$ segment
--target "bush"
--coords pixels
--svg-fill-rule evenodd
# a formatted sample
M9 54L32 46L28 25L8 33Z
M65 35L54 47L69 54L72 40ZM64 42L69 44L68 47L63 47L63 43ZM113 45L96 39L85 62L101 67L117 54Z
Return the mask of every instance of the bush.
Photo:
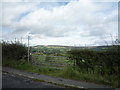
M84 49L84 50L79 49L75 50L77 49L74 50L74 49L68 52L68 56L70 60L74 62L74 67L79 67L79 68L88 72L88 71L90 72L97 73L102 75L106 74L110 75L108 74L112 75L115 74L113 75L118 75L119 73L120 67L118 66L120 63L120 57L119 59L120 53L120 46L113 46L105 51L95 51Z
M19 43L20 42L15 43L11 42L12 43L2 42L2 58L5 59L11 59L18 60L22 59L26 54L27 56L27 50L26 46Z

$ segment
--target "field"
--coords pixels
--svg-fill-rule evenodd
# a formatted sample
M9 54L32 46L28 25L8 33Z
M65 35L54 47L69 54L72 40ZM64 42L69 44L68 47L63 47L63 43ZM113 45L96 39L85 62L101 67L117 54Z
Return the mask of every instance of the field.
M44 46L35 48L33 47L31 51L32 51L32 57L35 64L35 65L40 66L46 66L50 68L62 69L66 67L67 65L71 64L67 58L66 55L67 49L63 47L44 47L46 46L42 47Z

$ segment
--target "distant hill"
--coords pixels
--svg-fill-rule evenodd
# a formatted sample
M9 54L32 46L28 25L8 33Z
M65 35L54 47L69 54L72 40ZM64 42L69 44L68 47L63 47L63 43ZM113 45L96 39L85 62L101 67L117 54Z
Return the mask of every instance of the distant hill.
M45 47L50 48L64 48L68 49L66 48L71 49L84 49L97 50L97 51L100 50L104 50L113 46L90 46L86 47L82 46L83 47L79 46L69 46L55 45L37 45L32 47L35 48Z

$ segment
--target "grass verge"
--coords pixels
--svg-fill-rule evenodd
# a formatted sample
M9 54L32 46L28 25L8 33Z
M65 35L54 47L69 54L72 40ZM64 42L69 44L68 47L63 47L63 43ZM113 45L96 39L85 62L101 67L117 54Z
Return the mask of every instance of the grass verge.
M73 69L72 67L68 67L63 70L58 70L47 67L42 66L38 67L34 66L30 63L27 62L23 60L18 61L14 60L4 60L3 62L3 66L11 67L14 68L27 71L30 72L41 74L44 74L52 76L67 78L68 79L78 80L82 81L81 80L83 81L92 82L96 83L109 85L115 88L116 88L120 87L119 82L118 84L119 79L118 76L112 76L110 75L102 76L95 74L90 73L81 71L82 72L78 72L78 71Z
M41 82L45 82L56 85L63 87L70 88L80 88L80 90L89 90L87 89L82 87L78 87L73 85L69 85L61 83L57 83L49 81L46 81L38 79L31 79L34 81Z

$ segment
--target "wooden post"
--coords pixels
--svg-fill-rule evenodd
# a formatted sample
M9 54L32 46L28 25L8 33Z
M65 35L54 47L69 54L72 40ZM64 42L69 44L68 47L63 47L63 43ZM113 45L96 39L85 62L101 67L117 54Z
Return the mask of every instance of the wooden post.
M28 61L29 63L29 58L30 54L29 49L29 39L30 37L28 35Z

